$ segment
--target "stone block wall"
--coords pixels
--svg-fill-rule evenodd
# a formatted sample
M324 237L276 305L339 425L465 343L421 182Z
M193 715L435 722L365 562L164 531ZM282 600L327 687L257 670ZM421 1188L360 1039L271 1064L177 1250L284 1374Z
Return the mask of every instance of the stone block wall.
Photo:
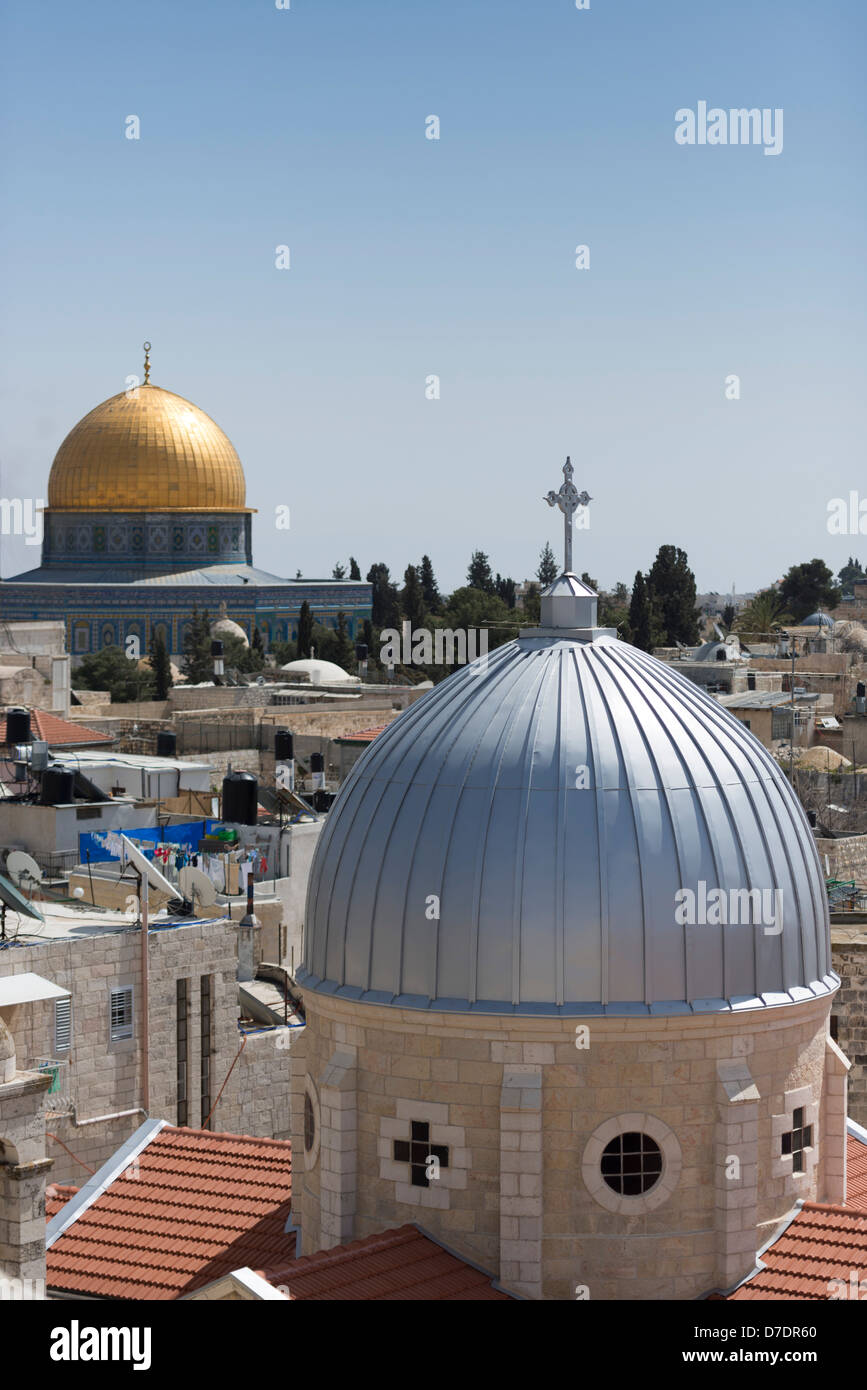
M836 839L817 838L816 845L824 874L827 860L832 876L842 880L854 880L858 883L867 884L867 835L854 835Z
M97 1169L143 1121L140 932L131 930L49 940L0 953L0 974L33 971L72 992L72 1045L60 1070L59 1091L47 1098L47 1129L57 1137L46 1145L48 1154L55 1159L52 1181L80 1184L88 1178L87 1167ZM178 977L190 980L189 1123L201 1124L199 1094L201 1021L199 1008L201 975L213 976L211 1095L213 1101L239 1047L235 926L228 923L210 923L149 933L150 1116L177 1123L178 1108L176 1030ZM13 1010L8 1022L16 1044L20 1067L34 1067L54 1054L54 1002L46 1001ZM134 1038L111 1042L108 992L113 985L134 988ZM240 1073L236 1067L211 1126L230 1130L240 1122ZM115 1118L88 1123L106 1114Z
M833 967L841 978L841 987L834 1001L832 1015L836 1019L837 1043L851 1064L848 1080L848 1115L859 1124L867 1126L867 927L862 925L849 928L832 926Z
M305 1084L320 1092L318 1160L295 1165L295 1218L301 1226L305 1254L335 1240L335 1216L342 1241L413 1220L516 1290L547 1299L575 1299L577 1285L586 1285L591 1299L692 1298L732 1283L752 1268L754 1254L798 1199L824 1198L820 1125L815 1125L818 1160L803 1175L775 1170L779 1140L773 1120L787 1115L788 1098L807 1087L816 1115L823 1097L829 999L736 1015L575 1020L430 1013L354 1003L307 991L307 1026L293 1053L293 1145L304 1158L303 1104ZM640 1211L606 1187L603 1202L582 1177L585 1156L614 1119L626 1129L658 1136L667 1166L655 1199ZM462 1179L414 1187L402 1144L405 1124L428 1126L417 1133L433 1146L444 1148ZM354 1078L340 1092L355 1121L352 1131L338 1132L321 1096L342 1054L352 1053ZM718 1167L734 1156L732 1189L720 1191ZM589 1026L589 1045L576 1046L578 1024Z

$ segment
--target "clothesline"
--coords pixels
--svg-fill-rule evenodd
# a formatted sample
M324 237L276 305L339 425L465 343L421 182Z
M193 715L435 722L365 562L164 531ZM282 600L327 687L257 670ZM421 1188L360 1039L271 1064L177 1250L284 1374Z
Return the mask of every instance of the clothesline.
M183 867L196 867L206 873L218 891L232 895L246 892L250 873L254 879L264 880L268 872L268 860L265 852L257 846L234 846L218 853L209 851L191 850L189 846L166 840L156 844L148 840L138 840L133 836L128 836L132 843L150 858L154 859L169 882L176 885Z

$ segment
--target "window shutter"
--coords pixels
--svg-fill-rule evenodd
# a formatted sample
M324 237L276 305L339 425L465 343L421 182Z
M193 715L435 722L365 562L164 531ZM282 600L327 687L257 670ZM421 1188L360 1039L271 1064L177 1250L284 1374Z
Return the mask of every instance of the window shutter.
M55 1000L54 1035L54 1050L55 1054L68 1051L71 1046L71 996Z

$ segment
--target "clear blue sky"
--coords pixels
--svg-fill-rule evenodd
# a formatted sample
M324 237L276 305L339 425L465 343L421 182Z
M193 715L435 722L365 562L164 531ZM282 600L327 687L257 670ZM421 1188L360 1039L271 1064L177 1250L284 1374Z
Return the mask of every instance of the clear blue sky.
M144 4L6 4L2 20L2 381L0 494L43 496L53 453L75 421L140 369L142 339L153 341L153 380L195 401L225 429L245 462L257 564L282 574L322 575L354 552L364 569L381 559L395 572L429 552L443 588L462 583L471 549L486 548L497 571L529 577L546 538L560 548L560 529L541 495L558 484L567 451L594 499L590 532L577 532L576 563L608 586L649 566L660 543L685 546L701 589L757 588L818 553L837 569L853 551L867 562L867 538L828 536L826 502L859 487L864 498L866 8L861 0L659 0L592 0L589 12L566 0L296 0L283 12L269 0L153 0ZM676 145L674 112L698 104L784 108L784 150ZM32 567L37 551L4 537L2 574ZM274 528L275 505L291 506L292 530ZM724 399L726 374L741 376L741 400ZM590 244L590 270L574 269L576 244ZM275 246L291 246L291 270L275 269ZM441 400L425 400L425 377L441 376ZM424 139L427 115L440 116L441 140ZM129 114L141 118L140 141L123 136Z

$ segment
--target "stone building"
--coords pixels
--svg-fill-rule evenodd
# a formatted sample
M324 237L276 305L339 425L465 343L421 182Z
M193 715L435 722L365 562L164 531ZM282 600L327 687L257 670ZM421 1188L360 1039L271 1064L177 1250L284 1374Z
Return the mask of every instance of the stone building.
M199 1129L214 1109L209 1128L281 1138L287 1136L289 1085L285 1058L296 1031L279 1027L241 1037L238 1027L238 923L224 919L166 925L149 931L146 1016L142 988L141 932L117 913L69 909L65 927L54 917L42 936L30 936L0 953L0 988L8 978L34 971L58 987L63 999L43 998L9 1020L21 1069L46 1073L49 1154L54 1160L52 1181L78 1183L109 1158L148 1116Z
M11 1025L14 1016L26 1015L37 999L66 997L66 992L31 973L18 980L16 989L4 988L0 979L0 1300L41 1299L45 1297L45 1181L53 1161L45 1154L45 1114L51 1077L20 1063Z
M567 572L543 594L541 625L448 679L378 736L352 770L329 814L311 869L301 970L307 1025L293 1050L294 1219L305 1255L414 1220L463 1256L497 1273L506 1291L541 1299L685 1299L733 1287L753 1270L757 1251L800 1199L841 1203L845 1195L846 1060L827 1032L835 989L822 870L804 813L773 761L737 720L682 675L597 627L597 596Z

